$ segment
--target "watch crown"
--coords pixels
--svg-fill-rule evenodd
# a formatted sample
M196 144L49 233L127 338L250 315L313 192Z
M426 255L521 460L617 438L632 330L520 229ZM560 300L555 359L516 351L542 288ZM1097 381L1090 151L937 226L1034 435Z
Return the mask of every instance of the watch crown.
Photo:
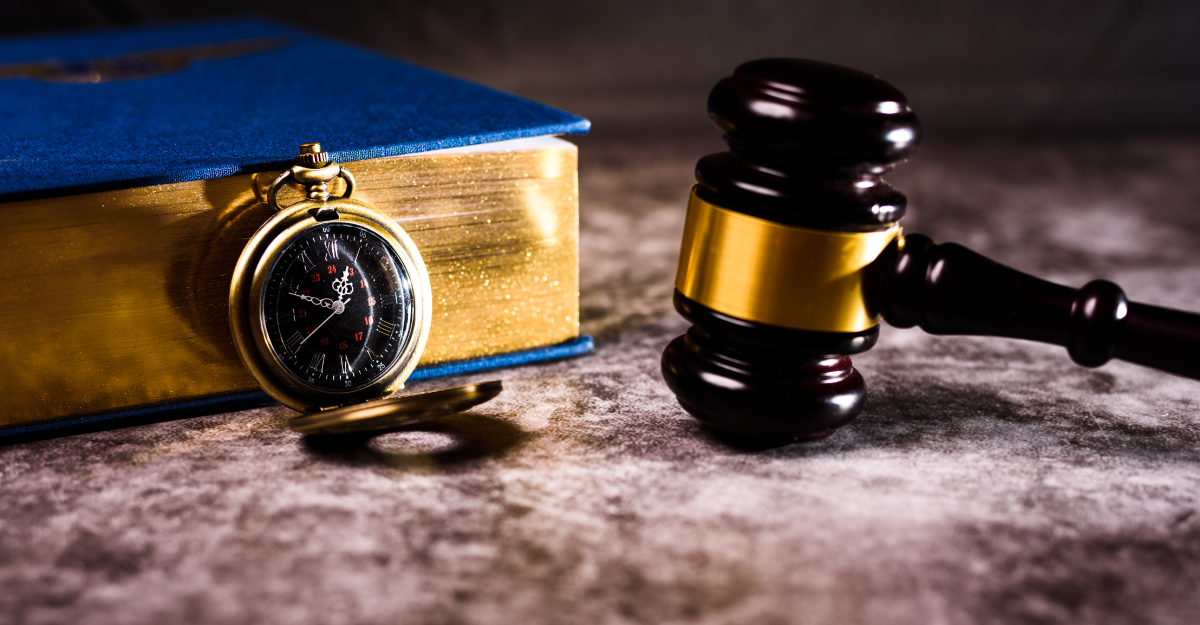
M299 152L295 159L296 164L307 167L318 167L329 161L328 152L322 151L320 143L304 143L299 146Z

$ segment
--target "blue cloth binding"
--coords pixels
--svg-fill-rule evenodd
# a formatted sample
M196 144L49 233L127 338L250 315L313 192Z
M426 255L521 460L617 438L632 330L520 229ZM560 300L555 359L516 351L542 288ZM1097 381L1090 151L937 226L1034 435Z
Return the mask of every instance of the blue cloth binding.
M340 163L518 138L588 132L589 121L518 97L256 20L8 42L0 43L0 143L6 151L0 162L0 201L88 191L207 179L287 167L299 143L317 141ZM131 80L78 84L66 84L19 77L26 66L54 59L70 64L136 52L192 48L225 42L249 42L274 38L280 47L227 58L196 61L174 73Z
M148 406L121 411L21 426L0 430L0 444L8 444L30 440L81 433L240 410L267 405L275 403L264 391L254 391L222 395L160 405ZM582 336L562 343L542 348L427 366L417 368L408 379L414 381L516 366L586 354L594 348L592 337Z

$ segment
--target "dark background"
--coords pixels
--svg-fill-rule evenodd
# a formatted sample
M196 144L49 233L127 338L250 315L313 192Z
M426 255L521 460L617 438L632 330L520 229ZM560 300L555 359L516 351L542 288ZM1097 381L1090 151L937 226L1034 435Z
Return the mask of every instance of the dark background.
M253 14L328 34L339 39L544 102L593 119L596 133L704 127L704 99L710 86L743 61L766 56L806 57L847 65L880 75L905 91L933 139L961 134L1031 135L1195 132L1200 124L1200 3L1173 0L1142 2L1120 0L909 2L858 0L791 2L783 0L671 0L504 1L494 0L381 0L360 2L232 0L167 3L142 0L57 0L6 5L0 35L17 36L155 24Z

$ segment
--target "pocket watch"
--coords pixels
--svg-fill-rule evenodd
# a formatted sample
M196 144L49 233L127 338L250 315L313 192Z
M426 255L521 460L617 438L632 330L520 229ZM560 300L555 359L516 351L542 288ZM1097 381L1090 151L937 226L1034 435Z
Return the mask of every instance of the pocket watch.
M373 429L432 417L428 404L413 412L413 401L378 402L400 390L420 359L430 329L432 299L428 275L420 254L410 237L392 220L353 196L355 178L315 143L301 144L296 164L273 181L266 198L268 206L278 211L250 238L235 267L230 288L229 309L232 336L241 359L266 393L281 403L307 415L293 420L292 428L310 433ZM445 401L433 404L461 410L469 405L452 399L489 399L494 395L469 386L440 392ZM278 193L289 182L305 187L307 198L283 208L278 205ZM342 197L330 197L329 185L340 177L346 183Z

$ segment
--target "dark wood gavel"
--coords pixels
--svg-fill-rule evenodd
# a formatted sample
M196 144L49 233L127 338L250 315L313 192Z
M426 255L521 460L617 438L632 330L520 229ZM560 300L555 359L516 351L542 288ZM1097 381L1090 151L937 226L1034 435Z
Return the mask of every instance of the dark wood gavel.
M674 306L695 325L670 343L662 356L663 377L684 408L703 423L731 435L771 441L810 440L825 437L857 416L864 401L864 382L848 356L871 349L879 335L879 318L897 327L918 326L931 333L1002 336L1062 345L1077 364L1096 368L1114 357L1192 378L1200 378L1200 315L1130 302L1116 284L1098 279L1077 290L1040 280L996 263L954 243L935 244L923 235L903 235L898 224L906 209L905 197L880 177L914 152L921 136L919 123L900 90L869 74L817 61L766 59L742 64L710 92L709 115L724 135L730 151L706 156L697 163L676 281Z

